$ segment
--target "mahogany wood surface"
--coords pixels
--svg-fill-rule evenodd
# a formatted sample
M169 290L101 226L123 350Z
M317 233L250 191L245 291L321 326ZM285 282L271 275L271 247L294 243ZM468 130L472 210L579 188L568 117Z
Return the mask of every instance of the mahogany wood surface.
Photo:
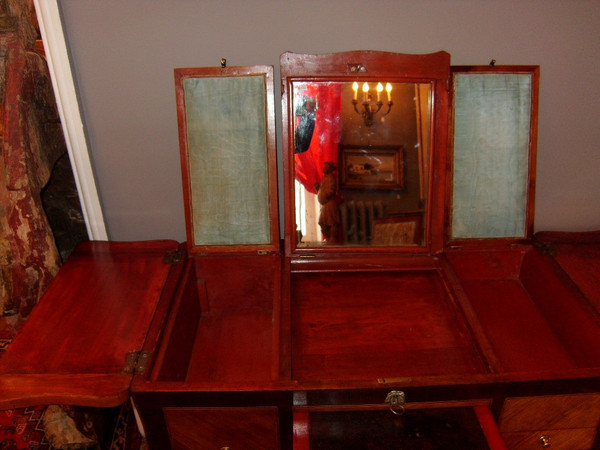
M550 445L550 450L582 450L595 449L594 444L597 432L595 428L573 428L569 429L542 429L533 431L513 432L507 432L502 435L507 447L511 450L523 450L540 449L544 448L541 439L544 438Z
M556 335L579 367L600 367L600 316L593 311L585 300L570 289L570 285L564 283L560 276L539 252L531 251L525 255L520 274L520 279L545 319L553 328Z
M589 449L594 448L594 443L600 423L600 394L573 394L549 396L508 398L504 403L499 420L499 427L509 448L514 449L528 449L540 445L539 440L541 436L546 436L552 448L567 449Z
M598 367L600 363L600 329L596 321L579 301L564 285L541 255L530 247L520 247L503 251L477 250L465 250L445 253L456 273L483 330L490 342L501 372L555 372L584 367Z
M560 266L568 275L600 314L600 231L578 232L540 232L535 235L535 240L546 246L550 256L556 260Z
M273 323L272 311L248 309L228 312L214 312L206 314L201 319L196 340L196 349L187 374L189 380L226 383L232 381L247 383L270 380L272 376L272 367L275 349L272 341L273 335Z
M571 395L564 395L510 398L505 401L499 421L499 427L502 432L535 430L542 429L587 428L600 426L600 394L573 394Z
M194 257L195 275L200 293L202 313L199 322L197 334L182 338L196 341L187 377L188 381L219 382L237 381L244 382L266 381L275 378L279 371L279 319L276 314L281 300L281 259L279 255L229 255Z
M148 328L171 268L164 260L167 252L177 250L178 245L174 240L131 243L85 242L79 246L62 268L19 333L0 360L0 408L37 404L47 401L98 406L116 406L128 397L131 375L124 374L128 352L141 350Z
M152 379L166 379L182 381L186 379L194 345L193 336L196 335L201 315L201 304L199 296L197 279L194 275L194 268L193 261L188 261L177 289L174 294L173 305L173 310L178 312L169 315L168 319L160 320L161 314L156 318L164 329L163 345L159 347L154 358L154 364L160 369Z
M331 450L394 449L449 449L462 448L476 450L486 450L490 448L478 417L473 408L467 407L452 407L448 405L444 408L422 409L409 409L397 415L388 410L368 410L346 411L326 410L308 412L309 446L303 448ZM296 436L301 437L299 432Z
M298 380L323 379L355 379L431 375L481 373L485 370L473 344L472 339L460 317L449 302L447 293L436 270L411 272L387 272L308 274L294 274L292 278L292 357L293 377Z
M225 448L238 449L252 449L275 450L279 449L278 424L278 412L276 407L264 408L221 408L165 408L164 413L171 440L171 446L172 450L203 449L221 449ZM198 433L199 428L202 432Z

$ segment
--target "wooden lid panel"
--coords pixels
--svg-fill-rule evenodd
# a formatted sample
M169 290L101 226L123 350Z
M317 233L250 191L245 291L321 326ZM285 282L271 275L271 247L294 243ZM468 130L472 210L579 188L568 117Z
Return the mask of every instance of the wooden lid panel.
M103 403L116 401L129 390L132 368L142 347L157 304L172 266L165 261L166 254L177 250L179 246L174 240L130 243L86 242L79 246L62 268L16 337L0 360L0 406L6 401L17 401L23 397L39 403L38 395L45 392L55 401L62 395L75 404Z
M175 78L188 250L193 253L256 251L277 251L279 247L276 152L275 143L273 83L273 68L269 66L248 66L250 67L194 68L175 69Z

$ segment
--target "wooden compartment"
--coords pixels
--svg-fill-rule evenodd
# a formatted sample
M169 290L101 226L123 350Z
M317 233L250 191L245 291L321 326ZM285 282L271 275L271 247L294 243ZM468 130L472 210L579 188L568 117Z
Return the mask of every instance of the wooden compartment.
M276 255L256 256L240 255L198 257L191 260L181 285L189 288L181 290L176 300L158 352L156 375L156 381L191 381L201 383L251 383L271 380L278 375L279 333L278 302L281 286L280 258Z
M593 231L589 232L540 232L535 234L535 241L550 258L554 259L567 276L583 294L596 309L600 313L600 270L600 231Z
M444 254L455 274L468 306L473 310L478 325L491 345L492 354L489 359L495 362L494 372L531 372L567 373L577 369L600 367L600 328L596 317L590 315L589 306L581 298L573 294L541 254L530 246L518 246L513 248L499 249L485 249L448 251Z
M292 346L292 371L294 380L344 380L375 379L395 377L447 375L482 373L486 370L464 321L437 270L368 272L308 273L292 273L291 290Z

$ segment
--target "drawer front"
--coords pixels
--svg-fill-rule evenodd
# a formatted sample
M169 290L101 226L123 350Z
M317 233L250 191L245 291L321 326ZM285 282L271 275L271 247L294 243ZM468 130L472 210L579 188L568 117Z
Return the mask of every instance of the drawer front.
M471 407L457 407L417 409L411 405L404 412L396 414L387 409L368 409L368 407L357 407L357 410L329 408L319 408L315 410L308 408L296 410L294 414L294 450L337 450L360 449L456 449L487 450L494 448L488 440L475 409Z
M600 424L600 394L575 394L567 395L509 398L504 403L499 422L499 428L509 450L545 448L572 450L591 449L594 444L597 428Z
M600 425L600 394L575 394L570 395L510 398L505 401L499 421L500 432L525 431L551 429L594 428Z
M578 450L591 449L593 445L596 433L596 428L582 428L578 429L566 429L531 431L511 432L503 433L503 438L509 450L531 450L547 448L553 450Z
M277 407L245 407L243 408L164 408L164 414L172 449L220 450L224 448L233 450L241 449L279 450L278 422Z

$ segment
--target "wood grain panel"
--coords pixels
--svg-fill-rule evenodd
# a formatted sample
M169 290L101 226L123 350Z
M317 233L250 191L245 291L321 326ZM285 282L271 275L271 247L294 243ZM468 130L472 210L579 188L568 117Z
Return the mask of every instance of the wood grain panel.
M600 423L600 394L576 394L572 395L531 397L508 398L504 405L499 422L501 432L550 429L580 428L597 427Z
M245 408L164 408L164 414L168 429L173 450L194 449L198 450L227 448L236 449L251 449L274 450L279 449L278 425L277 407Z
M19 404L29 405L47 401L59 403L95 406L116 406L127 399L132 374L125 373L128 354L142 349L150 323L173 265L165 262L166 253L178 250L179 245L174 241L149 241L128 243L106 242L85 242L80 244L62 268L17 336L0 360L0 371L2 378L0 389L0 406L9 407Z
M504 433L503 438L509 450L525 450L540 449L544 448L540 440L542 436L546 437L547 441L550 445L550 450L582 450L591 449L593 445L596 432L596 428L582 428L578 429L569 429L549 430L529 431Z
M376 378L415 375L432 375L454 373L475 373L484 371L468 332L450 302L436 271L373 273L299 274L294 276L292 283L293 375L300 379L352 379L368 377Z

